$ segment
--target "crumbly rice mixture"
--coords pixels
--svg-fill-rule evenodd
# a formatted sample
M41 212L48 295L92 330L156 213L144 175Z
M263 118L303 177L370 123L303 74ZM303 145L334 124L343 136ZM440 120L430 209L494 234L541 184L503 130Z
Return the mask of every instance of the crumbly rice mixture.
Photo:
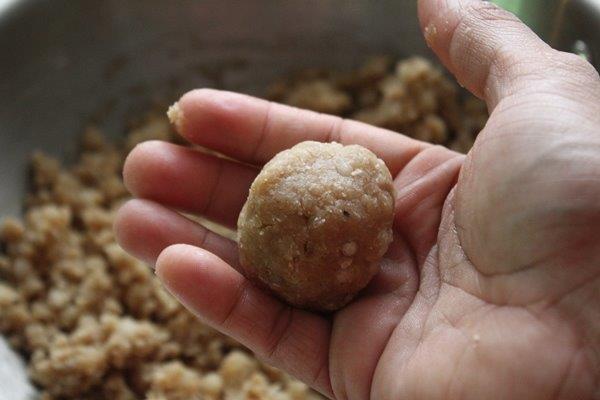
M66 168L57 160L39 153L32 156L31 190L25 200L23 219L6 218L0 230L0 331L14 348L26 358L31 379L40 389L43 399L222 399L229 400L254 399L295 400L321 398L305 385L279 371L261 363L240 345L199 322L162 288L150 268L126 254L115 242L112 225L116 210L129 197L120 178L125 155L136 143L151 139L174 140L166 118L154 116L130 131L125 140L117 145L106 141L98 129L90 128L83 134L78 162ZM273 85L268 97L293 105L354 118L405 133L419 139L446 144L458 150L467 151L486 120L485 108L472 98L462 100L455 85L424 59L414 58L394 64L382 56L349 73L309 71Z
M464 95L455 82L450 80L440 69L424 58L416 57L406 59L396 63L389 57L379 56L368 61L360 68L347 72L314 69L303 71L293 76L275 83L269 88L268 95L270 99L303 108L325 113L331 113L400 132L417 139L447 146L457 151L466 152L472 147L475 137L487 120L487 111L484 103L471 95Z

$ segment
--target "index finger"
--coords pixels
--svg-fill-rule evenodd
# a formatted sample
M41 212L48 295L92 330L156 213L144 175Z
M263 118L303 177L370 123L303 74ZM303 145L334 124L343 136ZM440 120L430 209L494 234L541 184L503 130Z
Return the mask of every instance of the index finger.
M169 114L179 133L191 142L214 150L241 161L258 165L264 164L279 152L303 141L310 140L322 142L336 141L345 144L359 144L371 150L383 160L394 176L404 165L418 153L431 145L407 137L397 133L355 121L345 120L335 116L322 114L275 103L241 94L210 89L198 89L187 93L170 109Z

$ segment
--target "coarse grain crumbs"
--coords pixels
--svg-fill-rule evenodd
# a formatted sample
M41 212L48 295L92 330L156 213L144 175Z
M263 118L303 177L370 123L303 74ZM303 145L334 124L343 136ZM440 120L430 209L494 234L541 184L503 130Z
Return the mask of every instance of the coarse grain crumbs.
M76 396L85 392L100 383L108 367L106 355L102 349L96 346L74 345L52 347L48 349L49 355L33 362L30 366L30 374L33 381L45 387L52 396Z
M182 110L178 103L176 102L169 107L167 113L168 118L171 123L172 124L178 129L180 129L183 125L184 119L184 115Z
M88 126L84 131L82 136L81 143L81 147L82 151L101 151L106 149L109 145L104 136L102 132L95 126Z
M420 124L416 126L415 131L414 137L417 139L437 144L443 143L447 141L447 128L445 122L439 117L435 115L427 115Z
M309 389L307 385L301 382L297 381L292 381L287 384L289 394L291 399L293 400L297 400L304 399L308 395Z
M270 99L321 112L327 112L397 131L417 139L445 145L459 151L467 152L487 120L487 113L484 103L473 96L464 92L460 92L457 85L443 74L439 68L424 58L414 57L399 61L395 64L387 57L375 57L359 69L344 73L333 71L316 74L299 74L286 81L277 82L276 89L271 92ZM334 103L343 93L351 102L339 108L327 111L323 110L323 104ZM317 96L299 96L312 87L322 88ZM425 32L429 40L435 40L437 29L433 25ZM298 95L302 101L298 102Z
M131 130L128 134L125 141L125 150L128 151L141 142L152 140L174 141L175 137L169 125L168 119L158 115L150 115L144 123Z
M24 232L24 228L22 223L18 220L14 218L8 218L4 220L2 225L0 229L0 239L5 242L13 242L17 241L22 238Z
M178 361L157 365L151 369L149 378L150 386L148 394L148 398L176 400L201 399L201 377L200 373L187 367L182 363Z
M227 386L238 387L258 368L258 366L255 360L249 357L249 355L240 351L233 351L226 356L223 360L219 372L220 375Z
M285 100L289 104L301 108L311 108L319 112L334 114L342 113L350 107L351 103L351 98L345 93L335 88L332 83L325 81L316 81L303 84L299 84L293 91L289 93Z
M99 390L98 394L95 398L102 397L100 398L115 400L136 400L138 397L132 389L129 386L124 376L117 373L113 373L104 378L102 386ZM90 400L94 398L94 395L90 396Z
M129 256L116 244L112 228L116 209L129 197L120 175L126 153L137 144L147 140L176 140L167 118L160 115L149 115L132 127L121 145L109 141L101 130L93 126L87 127L81 138L79 160L67 168L54 158L36 151L31 157L31 189L24 200L25 209L22 221L11 218L5 219L0 228L0 331L12 346L26 358L31 378L40 390L40 399L175 400L179 399L240 400L314 400L322 397L285 373L261 363L238 343L202 324L165 291L147 266ZM347 72L311 70L279 82L271 90L272 99L306 108L361 120L447 145L459 151L467 152L487 119L486 105L473 97L460 98L457 86L428 61L415 58L394 63L390 57L376 57L358 69ZM365 167L342 162L335 165L339 176L368 178ZM360 251L347 241L338 244L345 257L341 260L349 269ZM363 211L336 207L340 217L352 220ZM326 221L324 215L298 216L319 228ZM169 117L177 126L182 124L183 116L177 106L169 109ZM380 244L392 240L388 232L380 232L377 239ZM365 198L369 204L394 204L389 200ZM213 228L233 237L230 231L211 224ZM308 243L305 251L314 251L314 244ZM316 186L311 189L318 196L320 188ZM352 196L352 191L344 191L344 196ZM289 192L291 201L298 194Z
M19 296L17 292L11 287L5 284L0 284L0 307L7 307L15 303L19 300Z
M6 218L0 230L0 237L6 253L0 256L0 330L15 349L22 351L28 359L30 377L41 390L41 398L82 399L110 398L121 399L223 399L226 388L229 396L242 396L243 379L251 376L236 370L236 361L245 358L236 352L222 370L225 355L235 349L243 349L239 344L202 324L164 290L149 268L123 251L115 242L112 226L118 206L128 197L120 173L126 150L142 140L172 138L166 118L153 118L133 129L122 149L105 140L101 132L93 127L87 129L81 142L82 153L79 162L67 169L56 160L39 153L32 159L33 191L28 195L23 222ZM283 374L269 381L281 384L290 379ZM246 358L259 369L260 364L247 353ZM220 374L223 370L232 385L225 384ZM243 369L248 366L242 362L237 366Z
M424 35L427 43L431 46L435 41L437 37L437 32L438 34L437 28L432 22L425 27L424 31Z
M223 390L223 380L219 374L211 372L202 377L200 381L200 388L199 386L200 393L208 397L215 399L219 398Z

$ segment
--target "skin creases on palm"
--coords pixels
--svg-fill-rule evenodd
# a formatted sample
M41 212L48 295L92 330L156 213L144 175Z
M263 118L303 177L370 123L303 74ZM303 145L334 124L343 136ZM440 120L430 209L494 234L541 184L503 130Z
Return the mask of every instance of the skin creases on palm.
M584 238L593 238L594 222L584 226L581 233L581 222L567 220L572 214L592 212L593 208L572 209L572 201L568 207L568 216L556 214L561 205L549 203L547 194L525 190L523 203L514 205L515 199L506 198L508 212L501 215L499 206L489 207L460 219L457 209L474 212L468 205L458 203L464 198L475 199L478 194L465 192L471 188L461 186L477 179L467 174L486 174L488 171L463 168L457 187L452 188L442 210L442 218L436 241L425 257L420 269L420 286L412 304L395 329L379 362L384 368L378 368L374 380L375 387L381 382L393 382L392 386L380 384L382 393L397 392L397 398L509 398L552 399L564 392L566 398L589 398L597 382L597 349L600 332L597 316L599 303L598 259L600 255L598 244ZM493 258L499 264L487 264L485 235L498 235L494 226L476 226L479 221L490 219L490 224L505 223L508 230L511 218L528 221L527 232L515 232L490 243L498 246L497 241L512 249ZM483 230L473 246L474 256L464 247L462 233ZM550 216L535 208L527 209L524 204L535 204L537 196L559 221L548 221ZM570 246L567 237L579 234L585 239ZM547 237L539 242L529 239L527 235L537 235L538 229ZM485 201L498 194L489 189ZM548 166L548 174L558 174ZM515 171L522 179L525 172ZM545 217L536 219L540 212ZM475 152L468 157L478 157ZM503 221L494 222L501 216Z

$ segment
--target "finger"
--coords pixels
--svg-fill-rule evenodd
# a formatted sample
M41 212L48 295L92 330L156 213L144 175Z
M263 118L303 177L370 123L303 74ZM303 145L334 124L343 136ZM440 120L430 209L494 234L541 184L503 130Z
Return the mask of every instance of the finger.
M277 153L302 141L311 140L323 142L335 141L345 144L359 144L371 150L384 160L394 175L417 153L429 145L390 131L357 122L274 103L240 94L208 89L190 91L171 109L170 114L180 134L192 142L215 150L242 161L254 164L264 164Z
M330 331L330 322L323 317L287 306L252 285L241 275L220 258L202 249L186 245L175 245L166 249L161 253L157 262L156 273L168 290L187 308L205 322L216 329L234 338L255 352L260 358L289 372L327 395L331 394L328 369L328 351Z
M586 91L584 82L595 72L590 65L577 56L553 50L514 15L489 2L478 0L419 0L419 17L426 40L441 60L463 85L476 95L486 99L491 110L502 99L520 91L540 91L552 86L551 76L555 75L559 79L570 79L572 84L580 84Z
M568 242L561 234L569 230L558 229L579 210L586 211L593 208L592 203L575 206L572 193L581 191L582 176L596 176L594 163L587 162L596 146L600 108L600 78L591 65L578 56L553 50L513 15L487 2L472 0L419 0L420 19L427 41L460 82L480 97L484 97L493 112L462 167L453 205L455 225L461 246L470 262L486 276L516 277L515 269L537 266L545 256L539 252L547 249L556 260L554 253ZM577 254L585 254L582 250L580 241ZM565 237L575 238L570 232Z
M408 244L395 232L393 242L380 264L380 270L365 289L360 292L360 297L336 313L330 344L330 376L334 392L338 398L370 398L372 383L370 378L376 370L381 356L389 340L390 336L414 300L419 280L417 269Z
M181 146L159 141L149 141L136 146L126 159L124 170L124 180L127 187L134 196L152 200L163 204L169 207L204 215L208 218L229 226L235 226L238 215L246 199L250 185L258 173L256 169Z
M237 244L233 241L223 237L199 225L179 214L151 201L134 199L129 201L120 208L115 219L115 233L118 243L128 252L137 258L154 265L159 254L170 245L181 243L201 247L217 255L230 264L237 268L238 259Z
M394 185L396 189L396 199L394 221L395 227L408 242L419 265L423 265L438 237L438 230L441 221L444 202L450 190L454 187L464 161L465 155L451 152L439 145L422 152L412 160L394 180Z

